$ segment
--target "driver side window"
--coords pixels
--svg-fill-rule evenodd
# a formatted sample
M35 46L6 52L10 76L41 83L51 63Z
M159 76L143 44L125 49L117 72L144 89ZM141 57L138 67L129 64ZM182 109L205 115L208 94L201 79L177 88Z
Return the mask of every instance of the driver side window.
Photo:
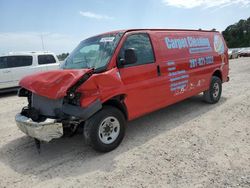
M124 53L126 49L133 48L136 54L137 58L137 62L134 64L129 65L125 65L125 67L128 66L135 66L145 64L154 63L155 60L153 51L150 40L148 34L144 33L140 33L142 34L133 34L127 37L126 41L124 42L123 46L120 51L119 55L119 59L124 59Z

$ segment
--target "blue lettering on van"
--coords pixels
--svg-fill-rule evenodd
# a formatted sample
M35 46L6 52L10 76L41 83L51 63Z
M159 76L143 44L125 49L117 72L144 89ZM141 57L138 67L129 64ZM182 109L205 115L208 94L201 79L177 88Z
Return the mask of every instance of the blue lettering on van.
M180 89L184 89L187 85L188 84L184 84L174 87L171 88L171 91L175 91Z
M169 49L175 49L180 48L178 49L187 48L188 46L188 44L186 38L171 39L167 37L165 39L166 44Z
M212 56L208 56L206 57L194 58L189 60L189 65L190 63L189 67L191 68L195 68L204 66L209 65L214 63L214 57Z
M170 71L169 76L176 76L181 74L185 74L187 72L184 70L179 70L181 71L171 72Z
M189 83L188 82L188 80L183 80L185 81L175 82L177 83L172 83L171 86L172 87L180 86L181 85Z
M200 38L202 37L197 38L191 37L187 37L187 42L188 40L189 47L210 47L210 43L208 38Z
M172 67L168 68L168 71L172 71L176 70L176 67Z
M190 54L200 53L211 52L212 50L212 48L210 47L200 47L198 48L190 48L189 51Z
M172 66L176 64L174 63L176 62L171 61L167 62L167 64L168 66Z
M187 87L189 75L187 74L186 70L180 70L176 71L176 66L175 62L171 61L169 61L168 63L167 61L168 69L168 75L170 78L170 83L171 81L170 87L170 91L176 94L177 95L183 93L185 91L185 87Z
M208 52L212 51L212 50L209 39L208 38L200 37L195 37L187 36L189 37L179 38L172 38L166 37L165 40L166 45L168 49L182 49L189 48L189 51L191 54L196 53L201 53Z
M177 81L183 79L189 78L189 75L183 75L178 77L172 78L169 80L172 82Z

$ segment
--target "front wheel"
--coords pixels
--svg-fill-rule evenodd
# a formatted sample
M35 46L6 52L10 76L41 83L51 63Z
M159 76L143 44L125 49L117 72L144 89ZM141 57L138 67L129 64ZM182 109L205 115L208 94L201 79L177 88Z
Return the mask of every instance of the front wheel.
M222 91L222 82L220 78L216 76L213 76L210 84L210 88L208 90L204 92L203 97L204 95L204 101L208 103L213 104L217 103L220 99Z
M118 109L111 106L104 106L103 109L98 112L85 122L84 127L84 133L85 141L92 147L97 151L104 152L108 152L116 148L121 142L125 134L125 119L123 113L119 110Z

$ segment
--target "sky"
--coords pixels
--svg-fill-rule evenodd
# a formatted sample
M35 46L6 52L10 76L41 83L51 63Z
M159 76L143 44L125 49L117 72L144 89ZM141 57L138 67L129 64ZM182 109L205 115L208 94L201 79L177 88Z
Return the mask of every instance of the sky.
M247 19L250 15L250 0L70 0L0 0L0 54L11 52L30 51L40 51L44 50L53 52L57 54L65 52L71 52L80 42L88 37L105 32L122 29L142 28L200 29L200 28L209 30L215 28L222 32L227 26L235 23L242 19Z

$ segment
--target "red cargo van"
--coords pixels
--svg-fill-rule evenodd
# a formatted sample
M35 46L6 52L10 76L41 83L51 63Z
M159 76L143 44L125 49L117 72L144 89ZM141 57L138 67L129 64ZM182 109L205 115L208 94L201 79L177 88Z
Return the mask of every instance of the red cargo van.
M118 146L124 137L126 122L146 114L203 92L205 101L212 104L218 102L221 96L222 88L222 83L229 80L228 74L229 70L227 47L221 34L215 31L191 30L138 29L110 32L89 38L81 42L65 61L59 70L36 74L23 78L20 83L19 97L28 97L28 105L22 109L21 113L16 115L16 124L23 132L39 141L48 141L60 137L68 131L75 132L79 126L83 126L85 140L96 150L104 152L112 150Z

